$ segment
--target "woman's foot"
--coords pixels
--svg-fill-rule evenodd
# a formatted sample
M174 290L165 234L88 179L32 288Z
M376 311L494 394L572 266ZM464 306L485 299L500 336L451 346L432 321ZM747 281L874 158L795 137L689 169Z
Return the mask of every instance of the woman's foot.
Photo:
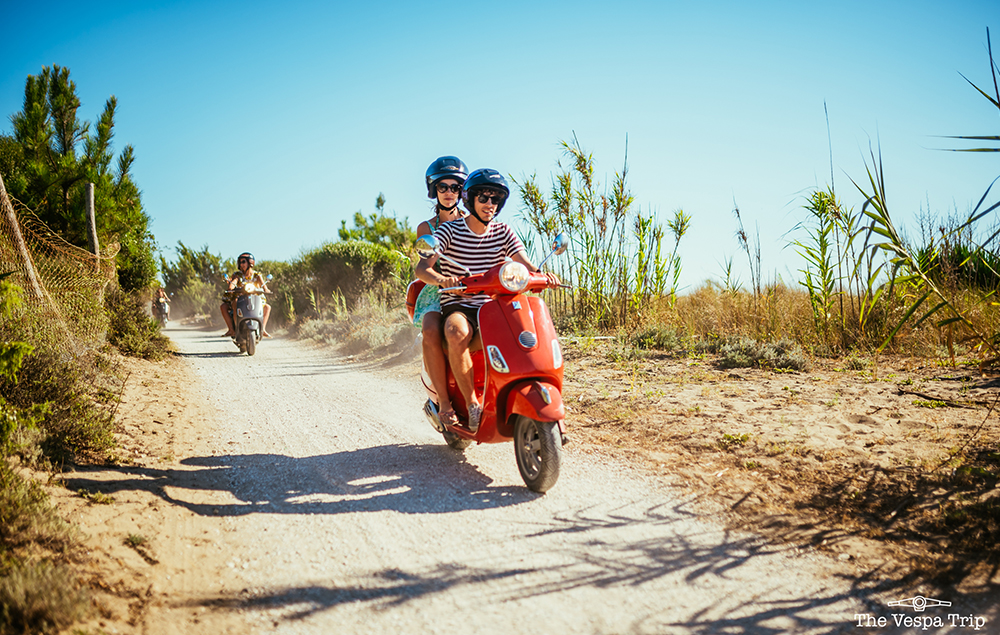
M448 410L443 410L438 413L439 420L444 424L449 425L454 425L458 423L458 419L457 415L454 410L449 408Z
M268 332L264 331L262 333L262 337L267 338L271 338L272 336Z
M220 336L222 337L233 337L235 336L235 332L230 330L225 333Z

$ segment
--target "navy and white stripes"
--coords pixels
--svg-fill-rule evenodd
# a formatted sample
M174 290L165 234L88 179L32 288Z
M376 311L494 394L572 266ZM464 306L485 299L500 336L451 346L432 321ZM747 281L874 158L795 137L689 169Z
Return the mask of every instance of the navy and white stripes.
M482 273L503 262L517 253L526 251L524 245L509 226L497 221L491 222L482 236L473 233L468 226L465 218L444 223L433 233L440 243L443 253L450 258L463 264L474 274ZM460 305L471 307L479 307L491 298L484 294L466 295L441 293L441 306ZM444 276L464 277L467 273L445 259L439 259L440 271Z

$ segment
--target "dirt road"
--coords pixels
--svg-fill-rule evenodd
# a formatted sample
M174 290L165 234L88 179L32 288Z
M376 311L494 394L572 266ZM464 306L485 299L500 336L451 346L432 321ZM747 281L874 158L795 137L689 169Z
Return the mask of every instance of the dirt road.
M189 389L208 401L199 421L186 421L192 441L165 467L137 469L128 477L98 470L73 476L71 490L102 484L105 491L143 490L156 496L159 526L149 527L156 553L149 595L170 598L151 611L143 632L408 633L585 633L846 632L858 628L856 614L883 613L890 598L880 595L876 579L857 583L851 563L725 531L697 500L622 465L611 465L569 444L560 481L544 496L523 487L510 445L472 446L462 454L449 449L423 418L415 362L391 368L367 368L304 344L279 338L262 343L255 357L237 356L230 341L210 332L175 327L167 330L199 380Z

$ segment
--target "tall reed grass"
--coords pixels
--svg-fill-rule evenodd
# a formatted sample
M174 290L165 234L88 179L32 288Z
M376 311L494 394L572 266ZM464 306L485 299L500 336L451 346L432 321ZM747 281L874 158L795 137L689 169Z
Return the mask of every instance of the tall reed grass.
M751 275L748 289L732 276L732 260L724 283L710 282L682 296L677 295L683 239L694 219L680 209L664 225L653 212L642 213L628 187L628 157L607 188L596 182L594 157L584 151L575 135L572 142L562 142L563 158L547 194L534 175L515 182L522 202L521 218L530 230L524 241L535 249L548 244L558 231L567 231L572 241L567 257L551 261L553 269L574 288L550 292L548 301L561 328L579 331L635 333L651 326L675 328L681 337L708 339L739 336L774 342L789 337L816 355L835 356L855 351L936 354L945 347L953 358L956 345L973 341L973 351L996 350L995 312L990 310L994 289L973 289L966 276L953 276L950 297L895 228L885 205L885 188L880 165L869 171L870 193L861 187L866 202L860 211L844 206L832 188L810 192L803 207L807 217L795 228L805 235L791 242L803 261L798 291L779 281L765 282L761 273L760 237L747 231L738 206L734 206L736 240L748 259ZM996 256L981 245L968 245L948 251L952 269L967 271L971 262L977 264L971 280L989 279ZM985 195L971 215L948 233L952 239L998 206L985 204ZM914 315L923 302L933 296L939 301L923 316ZM930 315L946 308L951 317L928 323ZM934 262L946 262L933 243L922 247L932 250ZM975 259L957 254L979 254Z
M521 217L541 240L528 239L528 245L548 245L557 233L564 232L571 238L570 257L552 262L556 273L573 284L573 291L554 295L557 313L571 317L577 328L596 328L603 329L634 328L647 317L647 308L655 301L675 302L681 268L680 243L691 224L691 217L678 209L666 227L657 221L655 213L638 210L628 185L627 153L620 172L615 172L610 186L604 187L596 180L594 156L584 151L575 135L572 142L561 141L566 168L560 161L560 172L554 177L550 193L546 195L533 175L515 183L523 203ZM672 246L663 244L669 233L673 238Z

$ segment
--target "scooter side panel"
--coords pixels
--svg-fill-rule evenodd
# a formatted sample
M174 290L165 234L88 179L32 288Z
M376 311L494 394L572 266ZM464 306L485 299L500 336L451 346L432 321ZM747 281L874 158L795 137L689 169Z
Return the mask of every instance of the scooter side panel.
M497 346L508 365L509 373L496 373L491 369L492 374L514 377L554 375L558 377L561 385L562 365L555 366L551 342L556 336L548 311L541 299L533 296L519 295L502 297L483 306L479 312L484 348L490 345ZM523 331L529 331L535 335L538 343L527 349L517 340ZM502 383L506 377L497 377Z
M418 296L426 285L426 283L419 279L413 281L408 285L405 306L411 323L413 320Z
M507 374L488 367L488 379L486 389L486 402L496 409L496 426L498 434L509 438L514 434L508 422L512 400L509 392L526 380L539 380L553 386L555 395L561 394L563 371L562 362L556 368L552 345L556 335L547 308L541 298L523 295L501 297L481 307L479 314L484 346L497 346L509 369ZM525 329L537 335L537 345L527 349L519 343L518 337ZM548 420L562 419L561 415Z

